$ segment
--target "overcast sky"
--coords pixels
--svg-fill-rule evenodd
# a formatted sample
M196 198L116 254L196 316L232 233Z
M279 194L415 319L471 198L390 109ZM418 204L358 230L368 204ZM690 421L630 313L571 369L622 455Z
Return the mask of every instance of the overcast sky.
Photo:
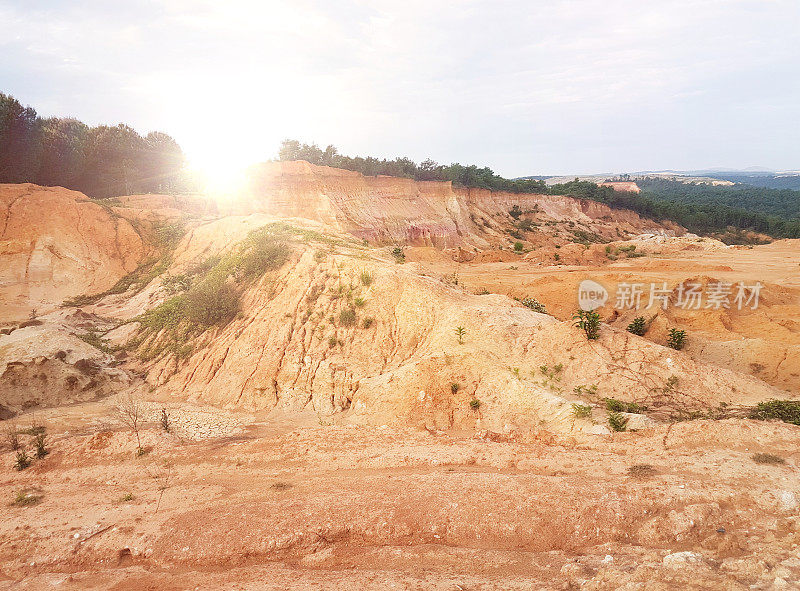
M121 2L67 0L0 2L0 89L37 109L41 115L74 116L91 124L127 122L141 132L160 130L175 136L190 158L201 163L240 161L248 163L273 157L282 138L336 145L342 153L482 164L506 176L718 167L800 169L800 2L796 0L742 0L352 1L128 0Z

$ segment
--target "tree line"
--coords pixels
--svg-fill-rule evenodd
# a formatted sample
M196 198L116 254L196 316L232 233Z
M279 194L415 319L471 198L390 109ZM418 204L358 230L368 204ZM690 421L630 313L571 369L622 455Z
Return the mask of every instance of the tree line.
M750 210L761 212L770 215L792 218L800 218L800 191L783 188L772 188L743 184L737 184L733 186L722 186L699 182L688 183L655 177L651 177L636 181L647 194L670 202L688 204L717 204L735 208L745 206Z
M658 220L671 220L698 234L725 233L731 228L738 230L750 230L778 238L800 238L800 191L777 190L757 187L715 187L699 185L687 185L678 181L665 181L660 178L656 184L640 180L642 190L640 194L616 191L605 195L604 201L613 207L630 209L647 218Z
M390 160L371 157L351 157L340 154L335 146L329 145L324 150L315 144L304 144L296 140L284 140L280 146L279 159L284 161L305 160L313 164L345 169L358 172L367 176L383 175L410 178L421 181L451 181L455 186L481 188L496 191L505 191L517 193L543 193L547 191L544 181L532 179L508 179L494 173L490 168L458 164L442 165L427 159L418 164L405 157L400 157Z
M164 133L152 132L143 137L127 125L91 127L73 118L40 118L33 108L24 106L11 96L0 93L0 182L7 183L29 182L47 186L60 186L80 191L93 198L103 198L137 193L181 191L186 180L182 172L184 157L181 148L173 138Z

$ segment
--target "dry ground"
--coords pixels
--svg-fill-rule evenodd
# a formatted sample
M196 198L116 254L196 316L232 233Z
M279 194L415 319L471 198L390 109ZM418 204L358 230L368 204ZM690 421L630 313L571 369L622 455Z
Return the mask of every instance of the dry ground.
M357 586L372 589L657 589L661 588L744 589L790 588L800 581L800 532L797 440L800 426L739 420L689 422L606 437L578 447L518 443L487 432L468 437L427 431L318 424L316 417L288 421L204 410L204 423L218 428L216 437L169 436L152 423L142 434L147 454L137 458L135 437L118 426L104 404L85 404L21 417L16 424L23 429L30 421L47 424L51 453L20 473L12 469L14 454L4 446L0 497L7 503L0 529L1 589L351 589ZM751 457L759 451L780 455L787 464L757 464ZM198 410L188 405L172 405L169 412L179 423ZM13 503L20 491L41 498L26 507Z

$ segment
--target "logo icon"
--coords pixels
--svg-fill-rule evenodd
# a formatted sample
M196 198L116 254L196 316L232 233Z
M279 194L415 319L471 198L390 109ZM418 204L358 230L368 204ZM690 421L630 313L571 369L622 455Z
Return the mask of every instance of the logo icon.
M578 296L579 306L582 310L590 311L603 306L607 301L609 296L605 287L593 280L586 279L581 282L579 286Z

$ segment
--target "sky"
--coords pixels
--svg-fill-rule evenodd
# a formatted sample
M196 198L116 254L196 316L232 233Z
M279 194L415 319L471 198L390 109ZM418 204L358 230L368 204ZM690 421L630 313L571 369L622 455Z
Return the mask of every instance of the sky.
M191 161L201 167L244 165L275 157L282 138L336 145L341 153L487 165L504 176L633 172L642 170L765 167L779 170L800 169L800 3L796 0L492 0L315 1L173 0L156 1L0 0L0 89L47 116L72 116L93 125L127 123L143 134L157 129L175 137Z

